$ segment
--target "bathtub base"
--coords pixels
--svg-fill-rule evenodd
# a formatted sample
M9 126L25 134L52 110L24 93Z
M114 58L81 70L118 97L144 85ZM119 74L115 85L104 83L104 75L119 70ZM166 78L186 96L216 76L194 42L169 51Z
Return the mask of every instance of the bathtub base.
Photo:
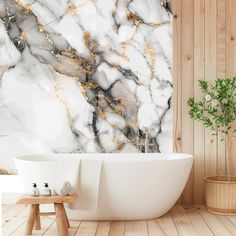
M71 220L89 220L94 221L118 221L141 220L149 220L157 218L162 216L167 213L170 209L166 210L167 211L160 212L155 215L149 216L140 215L136 216L135 215L131 216L119 215L121 216L115 215L105 215L93 213L87 213L80 211L76 210L72 210L68 208L65 208L67 213L68 219ZM171 206L170 208L172 208Z

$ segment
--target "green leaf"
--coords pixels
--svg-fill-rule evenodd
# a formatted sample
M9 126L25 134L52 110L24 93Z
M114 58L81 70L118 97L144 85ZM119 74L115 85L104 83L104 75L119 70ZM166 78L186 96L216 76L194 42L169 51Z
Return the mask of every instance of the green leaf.
M236 132L236 130L232 130L232 124L236 119L236 77L221 79L219 78L214 81L210 82L202 80L199 80L199 86L203 94L202 98L198 99L192 97L186 102L189 107L189 113L190 117L197 121L202 122L205 126L210 128L214 132L221 132L227 135L230 132ZM210 95L211 99L210 101L206 101L205 98L206 95Z

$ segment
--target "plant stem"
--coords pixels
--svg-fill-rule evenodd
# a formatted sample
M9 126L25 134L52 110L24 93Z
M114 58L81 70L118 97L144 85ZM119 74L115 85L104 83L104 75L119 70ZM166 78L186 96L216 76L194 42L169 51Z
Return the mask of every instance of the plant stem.
M225 135L226 149L226 175L228 176L232 175L232 168L231 165L232 167L231 163L232 165L231 158L231 135L229 134L227 135Z

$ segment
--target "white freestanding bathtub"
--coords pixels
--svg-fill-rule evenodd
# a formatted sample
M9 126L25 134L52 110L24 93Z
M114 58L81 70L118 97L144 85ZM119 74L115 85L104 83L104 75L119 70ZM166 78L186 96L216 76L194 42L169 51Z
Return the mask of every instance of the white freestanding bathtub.
M95 192L91 189L81 188L80 178L82 173L89 175L90 183L94 173L96 173L93 181L96 181L99 190L95 204L96 208L92 209L82 209L76 210L67 208L67 212L70 219L99 220L136 220L156 218L164 214L176 203L182 192L187 181L192 165L193 159L192 155L177 153L168 154L150 153L146 154L138 153L126 153L114 154L116 153L102 154L70 154L40 155L24 156L16 158L16 164L20 178L23 182L26 192L30 191L33 182L37 182L39 185L47 181L53 189L58 189L66 179L76 188L79 197L85 194L83 191L87 192L89 197L89 192ZM100 175L97 174L96 165L94 170L88 168L88 163L94 160L102 164ZM83 177L83 185L86 185L86 177Z

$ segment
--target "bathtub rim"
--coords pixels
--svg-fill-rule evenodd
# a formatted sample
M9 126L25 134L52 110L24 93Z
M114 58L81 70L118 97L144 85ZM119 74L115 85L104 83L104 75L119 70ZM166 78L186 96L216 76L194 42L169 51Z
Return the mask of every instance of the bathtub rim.
M31 163L38 162L42 163L43 162L52 162L69 161L67 160L76 161L85 159L94 160L101 160L110 162L128 162L133 161L137 162L142 161L146 162L151 161L172 161L189 159L193 160L193 156L192 154L184 153L41 153L43 154L22 155L15 158L14 159L15 162L19 162L18 161ZM79 159L75 159L75 157L79 157L77 156L81 155Z

